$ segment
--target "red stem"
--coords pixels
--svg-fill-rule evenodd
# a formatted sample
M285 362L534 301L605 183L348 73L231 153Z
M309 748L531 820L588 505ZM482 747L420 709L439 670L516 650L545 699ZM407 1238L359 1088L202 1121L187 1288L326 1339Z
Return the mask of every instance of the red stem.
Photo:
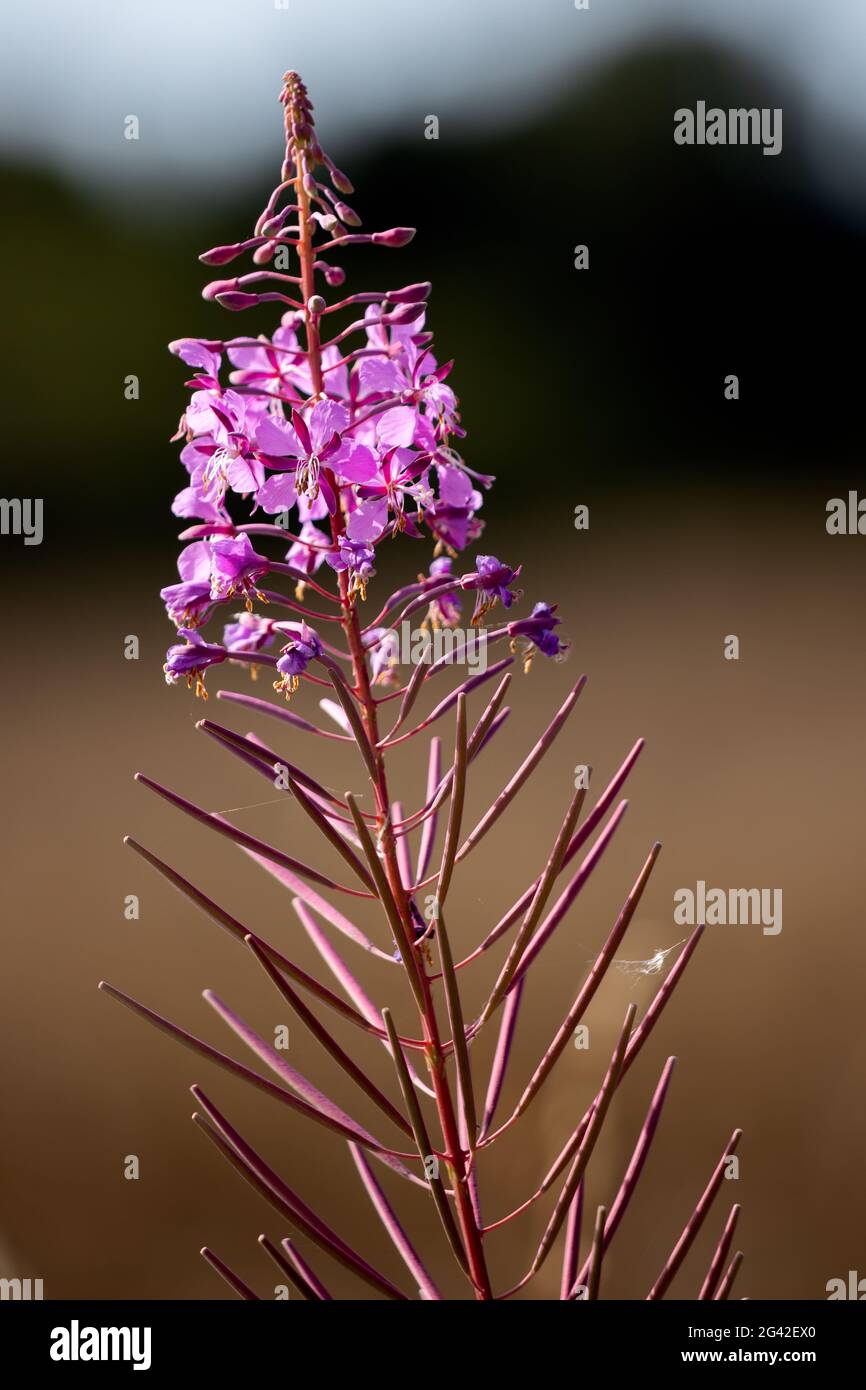
M493 1297L483 1251L481 1232L476 1222L466 1179L466 1155L460 1144L458 1123L446 1072L446 1053L441 1040L431 987L424 963L416 949L408 896L400 877L394 836L390 821L390 803L383 750L379 747L376 702L372 694L367 663L355 602L349 591L348 577L345 571L338 574L343 626L353 666L355 692L375 761L376 775L374 786L377 828L388 882L399 909L404 939L399 948L407 974L411 975L426 1045L425 1050L435 1094L447 1164L450 1169L459 1224L476 1298L487 1301ZM308 363L316 396L324 391L317 315L310 311L308 304L315 291L314 253L309 216L309 198L304 185L307 168L306 150L297 149L295 183L298 198L300 237L298 248L303 293ZM332 540L337 542L346 524L341 510L331 518ZM332 470L322 470L335 496L341 495Z

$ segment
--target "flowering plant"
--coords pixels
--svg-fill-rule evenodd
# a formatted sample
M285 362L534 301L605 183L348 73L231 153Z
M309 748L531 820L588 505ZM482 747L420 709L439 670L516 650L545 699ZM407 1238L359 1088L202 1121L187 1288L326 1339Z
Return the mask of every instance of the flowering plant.
M346 275L329 257L350 244L396 249L412 239L411 228L361 233L349 182L320 147L305 86L290 72L284 80L286 151L281 177L248 239L204 253L205 265L223 267L250 251L255 270L206 285L203 296L234 312L273 301L283 312L273 336L178 340L170 348L192 370L191 397L178 431L187 481L172 510L193 524L183 533L177 580L161 593L180 640L167 651L166 680L185 680L205 699L208 668L225 661L270 670L279 700L220 690L223 699L271 718L276 728L337 740L354 749L373 798L369 810L355 793L338 794L256 738L204 719L199 728L291 797L338 857L351 881L345 884L139 774L139 780L191 817L241 847L289 888L296 915L341 987L338 994L213 901L181 874L132 839L131 847L250 951L284 1001L397 1135L380 1139L323 1093L213 993L204 996L229 1028L278 1079L265 1077L106 983L102 988L185 1045L347 1142L367 1194L422 1299L444 1297L370 1164L373 1158L433 1201L463 1289L479 1299L506 1298L531 1285L562 1233L561 1298L598 1297L603 1259L629 1204L656 1130L675 1059L665 1064L626 1171L596 1215L581 1259L584 1176L617 1087L648 1039L701 935L697 927L638 1025L631 1005L594 1099L533 1193L510 1214L491 1220L482 1215L479 1169L499 1140L519 1123L568 1045L618 951L661 849L654 844L580 990L509 1117L495 1124L529 970L599 864L627 805L615 802L643 746L637 742L581 823L589 777L579 778L549 856L502 919L461 958L454 950L445 910L454 873L498 822L556 740L586 684L582 676L514 774L468 834L463 822L468 769L505 724L512 663L566 654L555 605L537 602L527 617L511 617L521 571L485 553L461 568L458 556L481 536L480 507L492 478L473 472L458 450L465 435L447 364L439 364L426 323L427 283L327 300L319 289L342 287ZM354 1249L249 1145L210 1097L196 1085L197 1123L228 1162L273 1206L292 1233L277 1246L265 1235L259 1241L298 1295L311 1301L332 1296L294 1240L300 1235L385 1298L404 1300L408 1294ZM468 637L434 662L419 660L406 684L400 684L386 620L403 624L417 614L427 632L456 627L468 599L475 629L499 606L510 614L485 640L505 644L503 657L460 683L412 726L409 718L423 692L461 659ZM423 734L450 713L454 716L453 754L443 770L440 738L429 739L427 798L409 815L390 796L388 751ZM321 924L388 964L415 1004L418 1026L400 1032L389 1008L376 1008ZM361 614L383 543L399 534L434 546L428 573L390 594L369 622ZM529 1267L509 1286L491 1271L488 1236L538 1208L554 1187L558 1191ZM736 1130L648 1296L662 1298L701 1227L740 1137ZM398 1088L390 1096L321 1021L328 1010L389 1051ZM459 978L509 933L510 945L477 1019L466 1017ZM741 1256L724 1268L738 1212L734 1206L699 1295L726 1298ZM335 895L377 904L387 936L377 944L333 903ZM336 729L313 723L285 704L303 681L328 691L321 707ZM479 1090L478 1039L496 1020L499 1034L485 1089ZM242 1298L258 1296L218 1255L205 1248L204 1256ZM493 694L472 724L468 697L494 681ZM218 640L205 639L201 630L238 601ZM445 824L436 868L431 871L440 815ZM349 311L349 323L332 331L332 317ZM556 883L577 859L557 897Z

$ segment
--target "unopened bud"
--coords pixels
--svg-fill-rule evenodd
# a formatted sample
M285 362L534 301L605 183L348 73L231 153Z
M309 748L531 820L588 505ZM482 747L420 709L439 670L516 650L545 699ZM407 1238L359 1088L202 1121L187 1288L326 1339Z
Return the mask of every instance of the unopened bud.
M215 280L205 285L201 292L202 298L208 301L214 301L218 295L236 291L238 287L238 280L236 279Z
M273 259L274 253L274 244L270 242L256 249L252 258L254 263L260 265L269 263Z
M168 348L171 353L178 356L189 344L193 343L204 348L209 351L216 352L221 352L223 348L223 344L221 340L192 339L187 337L171 341L168 345Z
M332 184L339 192L350 196L354 191L354 186L346 175L335 166L329 162L328 166Z
M428 282L420 282L395 291L388 291L386 297L388 301L398 304L415 303L427 299L433 286Z
M310 313L314 315L318 315L324 312L327 307L327 303L321 295L312 295L307 302L307 308Z
M386 322L397 325L412 323L422 316L426 308L426 303L416 304L409 304L399 306L395 311L383 316Z
M316 268L322 272L329 287L335 288L344 285L346 278L345 270L341 267L327 265L321 262L316 262Z
M214 297L221 306L232 311L239 311L257 305L260 301L258 295L235 291L231 291L224 293L217 292Z
M373 233L371 239L374 244L397 248L407 245L415 237L415 228L393 228L384 232Z
M362 225L361 219L353 209L341 201L335 203L335 211L340 220L347 226L356 227Z
M198 258L201 263L210 266L218 266L228 263L240 254L242 248L240 242L235 244L216 247L201 254Z

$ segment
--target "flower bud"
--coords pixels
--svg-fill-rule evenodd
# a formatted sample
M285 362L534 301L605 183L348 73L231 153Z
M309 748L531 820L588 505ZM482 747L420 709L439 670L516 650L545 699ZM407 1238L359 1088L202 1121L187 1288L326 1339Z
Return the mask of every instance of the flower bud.
M307 302L307 308L310 313L314 315L318 315L324 312L327 307L327 303L321 295L312 295Z
M432 289L430 282L419 282L395 291L388 291L385 297L389 302L398 304L415 303L427 299Z
M393 228L384 232L373 233L371 239L374 244L397 248L407 245L415 237L415 228Z
M287 218L290 214L290 209L286 208L265 220L257 230L257 234L265 236L270 236L277 235L284 225Z
M355 227L362 225L361 219L355 211L342 201L337 201L334 205L336 214L343 223L348 226Z
M274 251L274 246L271 242L256 249L252 258L254 263L260 265L269 263L273 259Z
M327 166L329 170L331 181L336 190L346 195L351 195L354 191L354 187L348 177L334 165L331 161L327 161Z
M341 267L328 265L323 262L315 262L315 268L324 274L325 279L328 286L334 288L342 286L345 282L346 278L346 271Z
M217 292L215 296L216 300L222 307L234 311L239 311L258 304L260 300L258 295L235 291L230 291L225 293Z
M176 340L172 340L168 345L169 351L175 355L180 355L181 352L187 345L194 344L209 351L218 353L222 351L224 346L221 340L193 339L189 337L185 337Z
M202 298L208 301L214 301L219 294L224 294L238 289L238 279L232 279L217 280L210 282L204 286L201 292Z
M228 263L241 253L242 247L240 243L216 247L202 254L198 258L201 263L210 266L218 266Z
M385 322L397 325L412 323L422 316L426 308L426 303L416 304L409 304L402 305L394 311L383 316Z

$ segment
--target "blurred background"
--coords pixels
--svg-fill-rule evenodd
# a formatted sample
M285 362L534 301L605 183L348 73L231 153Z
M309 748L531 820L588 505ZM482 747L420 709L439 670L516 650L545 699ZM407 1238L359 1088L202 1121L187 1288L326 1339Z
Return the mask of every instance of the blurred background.
M264 1033L289 1022L292 1063L372 1123L244 954L121 845L129 831L310 971L322 969L277 883L130 780L137 768L271 841L318 853L289 806L264 804L260 781L194 731L204 709L161 678L168 628L156 591L174 580L177 524L168 507L183 475L170 439L185 403L184 368L165 351L169 339L270 329L272 318L236 320L200 298L202 249L246 236L274 182L282 154L279 79L292 66L308 81L324 146L351 175L365 226L417 225L416 241L398 254L359 247L344 257L352 290L432 279L431 321L441 359L454 355L470 465L499 479L486 501L483 548L523 565L527 600L560 601L570 660L514 680L511 722L478 764L468 815L497 793L581 670L591 680L559 744L455 885L450 928L462 955L482 937L543 864L580 762L605 783L639 734L649 741L628 789L632 808L601 868L548 949L527 992L505 1103L515 1100L566 1010L654 839L665 847L622 954L633 961L676 944L672 892L689 884L782 887L785 927L775 938L747 926L708 929L671 1006L618 1096L589 1183L590 1208L614 1194L665 1057L679 1058L660 1131L639 1192L605 1262L605 1294L641 1298L665 1260L735 1124L745 1128L739 1167L672 1292L694 1297L731 1202L741 1201L742 1296L823 1299L828 1279L866 1271L862 1013L863 565L859 538L826 535L825 503L861 485L861 272L866 226L866 11L854 1L595 0L582 12L570 0L374 1L361 11L347 0L61 5L5 13L2 40L4 497L44 497L44 543L0 538L9 645L2 685L5 802L0 1101L0 1275L43 1278L47 1297L231 1297L196 1253L208 1242L267 1298L275 1281L254 1237L287 1234L191 1126L188 1084L198 1080L304 1196L394 1278L401 1266L372 1219L348 1153L126 1014L95 990L102 977L230 1051L233 1045L199 995L209 985ZM531 1192L593 1094L628 1002L645 1010L660 979L615 972L592 1006L590 1053L567 1050L546 1092L482 1171L485 1218L497 1219ZM673 111L696 104L783 109L783 152L674 146ZM489 1239L500 1286L520 1277L549 1210L540 1207ZM449 1266L425 1198L385 1182L445 1283ZM287 758L316 756L321 781L349 786L350 764L293 736L273 740ZM388 566L404 582L429 563L429 547L401 542ZM421 748L400 759L395 779L408 806L421 794ZM394 977L355 959L376 1002L385 1003ZM476 965L468 997L477 1008L500 954ZM246 733L250 717L211 700L207 713ZM365 1293L324 1260L321 1273L346 1297ZM363 1062L389 1085L386 1054L371 1045ZM556 1297L559 1260L550 1260L538 1292ZM140 894L141 920L124 920L124 897ZM140 1156L140 1181L123 1179L126 1154ZM723 660L726 635L740 636L740 661ZM140 637L140 661L123 659L126 635ZM247 674L230 670L219 684L248 690ZM589 531L573 529L577 504L590 507ZM727 374L739 375L740 400L724 400ZM589 246L589 270L574 270L574 247ZM127 375L140 378L140 399L124 399ZM123 138L127 116L139 118L140 139ZM424 139L427 116L439 117L439 140Z

